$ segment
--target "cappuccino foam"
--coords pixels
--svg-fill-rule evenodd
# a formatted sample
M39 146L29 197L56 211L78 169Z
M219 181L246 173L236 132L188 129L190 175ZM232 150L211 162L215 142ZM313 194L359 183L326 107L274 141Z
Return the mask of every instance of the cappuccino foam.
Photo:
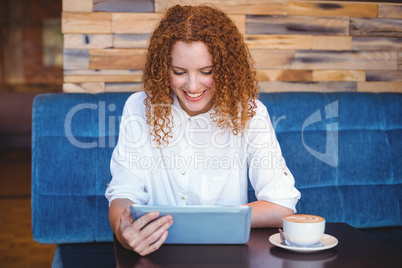
M288 215L283 218L287 221L299 223L316 223L324 221L325 219L322 217L314 215L300 214L296 214L292 215Z

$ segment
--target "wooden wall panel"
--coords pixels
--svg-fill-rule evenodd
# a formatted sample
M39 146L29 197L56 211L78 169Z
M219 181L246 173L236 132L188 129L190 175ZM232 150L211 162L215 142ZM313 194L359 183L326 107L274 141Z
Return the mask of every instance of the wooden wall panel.
M247 34L266 34L289 35L349 35L349 20L346 18L329 18L321 17L299 16L280 16L246 15L246 30Z
M402 37L402 20L394 19L377 19L355 18L351 18L351 36L385 36Z
M212 0L206 5L214 5L228 14L242 33L255 61L261 91L363 91L376 92L395 91L402 92L402 4L388 4L372 2L288 0ZM175 4L204 4L205 0L154 0L154 7L147 6L147 10L138 9L129 3L135 9L121 10L114 6L113 0L63 0L62 27L64 35L64 92L100 92L137 91L142 90L141 80L147 46L150 35L165 10Z
M62 12L62 32L65 34L71 33L74 34L100 34L111 33L111 13L82 13Z
M89 52L89 68L92 69L143 69L145 63L146 49L91 49Z
M322 2L316 3L296 2L288 3L288 15L318 16L325 16L348 17L367 17L376 18L378 13L378 8L376 4L357 4L340 3Z

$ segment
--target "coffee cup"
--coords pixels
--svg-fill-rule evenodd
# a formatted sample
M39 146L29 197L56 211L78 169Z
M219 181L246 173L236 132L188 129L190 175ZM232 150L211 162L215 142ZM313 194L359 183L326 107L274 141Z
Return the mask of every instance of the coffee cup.
M325 229L325 219L320 216L304 214L295 214L293 215L288 215L283 218L283 230L285 238L289 242L296 245L303 246L309 246L319 242L323 236Z

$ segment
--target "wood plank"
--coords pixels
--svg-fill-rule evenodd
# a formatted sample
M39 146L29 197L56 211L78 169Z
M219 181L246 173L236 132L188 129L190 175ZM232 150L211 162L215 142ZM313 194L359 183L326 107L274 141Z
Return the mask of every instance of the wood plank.
M120 82L141 82L142 75L65 75L64 78L64 82L67 83L78 83L97 82L113 82L111 83Z
M62 0L62 11L67 12L92 12L93 10L93 0Z
M288 15L316 16L322 16L351 17L357 17L376 18L378 13L378 8L377 4L365 4L355 3L351 4L342 2L334 2L330 3L326 2L312 3L308 2L289 2L288 5Z
M251 49L250 52L256 63L256 69L290 69L294 58L294 50L278 50L258 49Z
M380 4L379 7L379 13L378 17L381 18L389 18L402 19L402 6L400 5L386 5Z
M351 50L352 48L352 37L348 36L312 36L312 49L315 50Z
M153 1L147 0L137 0L133 1L127 0L90 0L94 2L93 4L94 6L94 11L118 12L153 12L154 8L154 6Z
M267 49L312 49L312 36L308 35L302 35L304 36L298 35L245 35L245 41L249 48L252 49L260 48Z
M89 68L92 69L143 69L145 64L146 56L146 49L90 49L89 52Z
M84 49L64 49L63 52L63 68L66 69L88 69L89 67L89 54L88 50Z
M290 35L343 35L341 36L349 35L349 19L337 17L329 18L323 17L301 16L276 16L254 15L246 15L246 30L247 34L267 34Z
M402 52L398 52L398 70L402 70Z
M113 35L111 34L64 34L64 48L67 49L80 49L101 48L105 48L112 47L113 45Z
M283 70L257 70L257 80L260 81L289 81L287 82L294 81L312 81L312 71L310 70L299 70L285 69Z
M362 92L372 92L376 93L391 92L402 92L402 82L398 81L394 82L358 82L357 89L357 91Z
M63 92L68 93L96 93L105 92L105 83L99 82L101 83L64 83L63 86Z
M148 42L150 38L150 34L114 34L114 47L117 48L147 48L148 46Z
M355 36L354 38L353 36L353 50L402 50L402 38L384 37L359 37Z
M318 51L314 50L310 51L306 50L296 50L295 56L294 69L321 69L336 70L340 69L349 70L370 70L374 69L387 70L397 70L397 53L394 51Z
M113 33L151 33L161 18L161 14L155 13L111 13L111 29Z
M313 70L312 73L313 81L365 81L366 76L365 71L361 70Z
M143 91L143 84L141 83L106 83L105 86L105 91L108 92L132 92Z
M259 84L260 88L260 92L312 92L310 91L319 92L340 92L344 91L349 92L353 92L357 90L357 82L260 82Z
M70 33L75 34L104 34L111 33L111 13L85 13L81 12L77 13L67 12L62 12L62 33L66 34Z
M74 69L70 70L64 70L64 75L81 75L85 76L94 75L106 76L115 75L123 75L121 76L128 75L142 75L142 71L140 70L107 70L93 69L95 70L90 69L82 70L77 69Z
M378 70L368 70L366 73L366 81L402 81L402 72L401 70L397 71L385 70L384 71Z
M278 1L256 0L241 1L235 0L208 0L207 3L218 8L226 13L231 14L258 14L285 15L287 8L285 1ZM155 12L164 12L165 10L178 3L177 1L167 0L154 0L155 6ZM179 2L182 5L200 5L205 4L206 0L183 0Z
M402 20L396 19L373 19L355 18L351 18L351 35L356 36L383 36L402 37Z

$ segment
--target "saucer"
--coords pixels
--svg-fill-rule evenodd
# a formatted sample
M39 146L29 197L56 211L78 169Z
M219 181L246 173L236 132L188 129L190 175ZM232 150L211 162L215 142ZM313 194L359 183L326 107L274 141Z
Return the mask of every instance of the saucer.
M338 240L334 237L330 235L326 234L325 233L320 241L320 242L324 244L324 246L322 247L297 247L284 245L281 243L280 234L279 233L272 235L269 237L269 241L274 245L291 251L304 253L308 253L321 251L329 249L334 247L338 244Z

